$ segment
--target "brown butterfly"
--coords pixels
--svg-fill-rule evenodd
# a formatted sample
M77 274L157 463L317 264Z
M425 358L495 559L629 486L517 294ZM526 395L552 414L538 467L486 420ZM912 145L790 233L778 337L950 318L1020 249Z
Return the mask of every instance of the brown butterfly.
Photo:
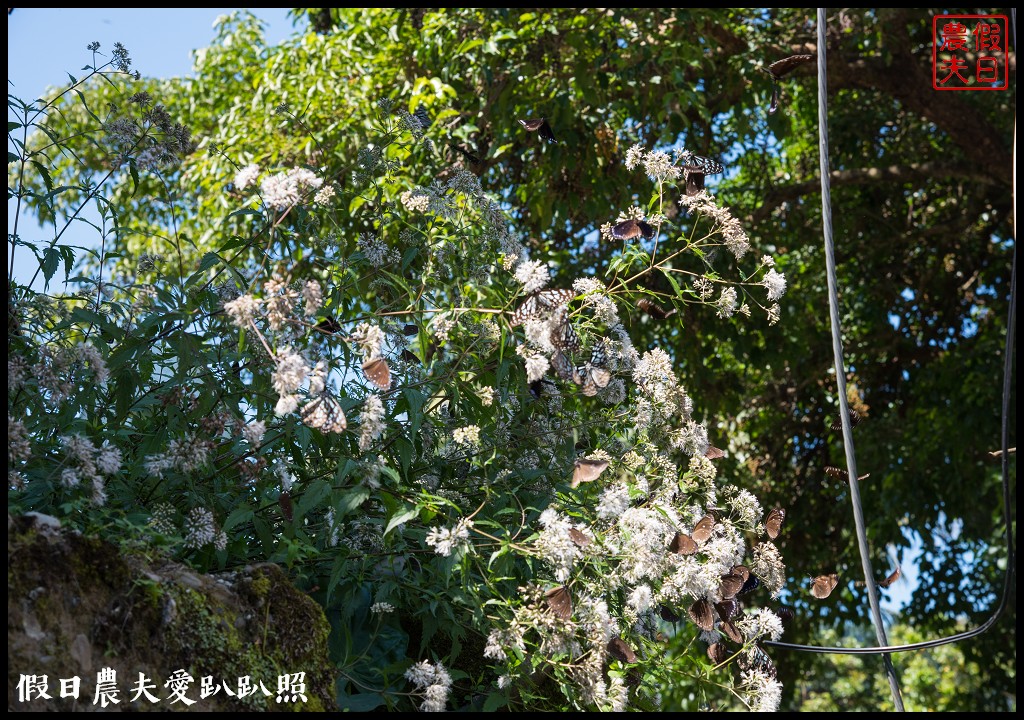
M712 535L715 525L715 521L714 516L709 513L704 516L694 527L691 536L699 545L703 545Z
M663 320L678 312L674 307L670 312L648 298L642 298L636 302L638 308L647 314L657 319Z
M743 579L744 583L748 581L751 575L750 570L744 565L735 565L730 569L730 573L740 575Z
M786 512L783 508L777 507L770 511L765 521L766 531L770 539L775 540L780 533L782 524L785 518Z
M589 536L582 532L574 528L569 528L569 535L574 544L580 547L586 547L594 542Z
M720 628L729 639L733 642L741 645L744 643L744 639L743 635L732 621L725 621L721 624Z
M620 661L626 663L634 663L638 660L634 651L625 641L617 637L611 639L607 646L607 652Z
M710 460L714 460L719 459L725 456L725 452L721 449L714 446L709 445L707 449L704 454L706 458Z
M769 114L773 114L777 111L779 103L779 88L778 84L779 80L800 65L809 62L816 57L812 54L801 54L787 57L774 62L766 68L758 68L767 74L772 78L773 88L769 110Z
M656 233L656 228L652 225L642 220L633 219L629 219L612 225L611 233L614 238L622 240L627 240L636 238L641 236L648 240L653 239Z
M723 622L728 622L740 612L740 602L734 599L727 599L715 604L715 608Z
M720 593L723 599L729 599L734 598L744 586L745 580L740 574L729 573L721 576Z
M571 487L576 488L580 483L595 481L609 465L609 462L605 460L596 460L580 458L575 461L575 465Z
M671 552L686 556L695 554L699 548L698 544L688 535L678 531L670 544L669 548Z
M405 324L403 328L403 335L410 336L417 335L419 331L419 327L414 324Z
M293 520L293 504L290 495L288 491L281 491L278 501L280 507L283 515L289 522Z
M376 386L382 390L386 390L390 387L391 381L390 369L386 361L380 357L367 360L362 363L362 368L367 378Z
M540 137L550 143L556 143L557 141L549 124L545 118L538 118L540 119L526 120L519 119L520 124L527 130L531 132L539 132Z
M707 653L710 660L717 665L720 665L728 660L730 654L727 648L721 643L713 643L708 648Z
M851 428L857 427L861 419L861 415L855 410L851 408L848 408L848 412ZM831 429L838 432L842 430L842 426L841 415L831 424Z
M888 588L901 577L901 568L897 567L886 579L878 582L878 586L884 588Z
M688 610L688 614L695 624L702 630L709 631L714 628L714 617L711 603L702 598L693 603Z
M571 596L567 587L562 586L551 589L546 592L546 601L550 609L557 618L564 620L569 620L572 614L572 601Z
M849 480L849 474L846 470L833 466L826 466L823 471L831 477L844 480ZM860 482L870 477L870 473L857 477Z
M781 606L775 610L775 614L785 623L792 621L795 617L795 613L792 608L785 606Z
M816 598L821 599L825 599L831 594L838 584L838 574L832 573L812 578L811 594Z

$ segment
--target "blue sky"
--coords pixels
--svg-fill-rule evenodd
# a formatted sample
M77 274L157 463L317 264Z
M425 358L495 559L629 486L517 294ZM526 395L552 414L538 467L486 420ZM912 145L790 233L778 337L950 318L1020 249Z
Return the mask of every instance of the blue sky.
M192 68L192 51L209 45L214 36L213 23L217 16L245 8L125 8L16 8L8 17L8 93L27 101L40 97L47 87L68 84L68 74L79 76L81 68L93 60L86 46L93 41L100 42L100 52L108 56L116 41L128 48L133 67L145 76L163 78L190 75ZM277 43L292 35L293 27L287 16L287 8L248 9L266 22L265 32L269 43ZM15 279L27 284L36 268L36 261L24 247L16 253ZM27 226L24 217L18 232L28 238L38 225ZM9 233L13 226L13 206L9 201L8 222ZM77 244L72 236L68 242ZM34 233L37 240L41 230Z

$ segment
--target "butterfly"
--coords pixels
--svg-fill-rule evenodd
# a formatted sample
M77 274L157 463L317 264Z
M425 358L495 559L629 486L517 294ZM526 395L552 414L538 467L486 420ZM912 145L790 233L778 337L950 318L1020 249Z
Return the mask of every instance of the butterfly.
M514 326L521 324L525 321L550 314L558 307L566 304L575 297L576 293L572 290L564 289L554 289L556 290L537 291L528 296L520 306L514 312L509 325Z
M832 573L812 578L811 594L816 598L821 599L827 598L838 585L838 574Z
M672 609L665 605L661 605L659 610L661 618L667 622L677 622L681 619L679 615L675 613Z
M848 480L850 475L847 471L837 467L831 466L826 466L823 471L831 477L839 479ZM870 477L870 473L858 477L859 482Z
M610 640L607 646L608 653L620 661L626 663L634 663L638 660L634 651L625 641L618 637L615 637Z
M555 309L551 322L550 340L553 345L560 350L572 352L578 352L582 346L580 337L569 320L568 306L561 305Z
M712 514L706 514L694 527L691 536L699 545L703 545L712 535L715 525L715 520Z
M775 507L768 515L765 521L766 531L770 539L775 540L780 533L782 524L785 518L786 512L783 508Z
M321 429L327 432L342 433L347 427L347 419L339 403L329 393L324 392L316 398L309 401L304 405L300 413L303 423L310 427Z
M525 120L519 119L519 123L528 131L533 132L539 132L540 137L550 143L558 143L549 124L545 118L539 118L541 119Z
M327 316L314 325L314 328L322 333L332 335L340 331L342 326L334 317Z
M579 386L584 395L592 396L609 384L612 373L603 366L607 359L607 353L603 343L600 343L593 348L590 359L585 365L577 367L573 373L573 381Z
M734 599L727 599L715 604L714 606L723 622L728 622L734 617L739 614L740 608L740 602Z
M901 568L897 567L886 579L878 582L877 585L883 588L888 588L896 581L901 577Z
M390 369L386 361L382 357L368 359L362 363L363 372L370 381L381 390L386 390L390 387L391 381Z
M710 460L714 460L719 459L725 456L725 452L721 449L714 446L709 445L707 449L704 454L705 457Z
M641 236L648 240L653 239L656 233L656 228L650 224L644 221L635 219L628 219L612 226L611 233L615 239L626 240L632 239Z
M586 482L591 482L597 479L600 475L608 466L610 462L603 460L596 460L580 458L575 461L575 465L571 487L574 488L580 484Z
M680 532L677 532L669 546L670 551L684 556L693 555L698 551L699 547L697 543L688 535Z
M293 504L290 495L287 491L282 491L279 496L278 503L282 511L283 516L290 522L293 520Z
M550 360L551 366L555 373L560 379L568 381L574 379L574 375L575 369L567 356L560 351L556 349Z
M567 587L561 586L547 591L545 595L548 606L555 616L563 620L569 620L572 614L572 603L571 596Z
M693 603L688 610L688 614L695 624L701 629L707 631L711 631L714 627L714 618L712 610L712 605L706 599L702 598Z
M741 670L747 671L755 669L761 673L767 675L773 679L777 678L777 670L770 658L759 645L755 644L751 648L747 653L740 656L739 663Z
M735 624L730 621L724 621L721 625L721 629L729 639L738 644L744 644L744 637Z
M594 541L586 534L574 528L569 528L569 536L573 543L580 547L587 547Z
M860 415L856 410L848 408L848 413L851 428L857 427L861 419ZM842 426L841 415L831 424L831 429L838 432L842 430Z
M412 336L417 335L419 331L419 327L414 324L405 324L403 328L403 334L406 336Z
M777 111L779 103L779 81L797 67L814 59L816 55L810 54L800 54L787 57L772 63L766 68L758 68L767 74L771 77L773 83L773 87L769 110L769 114L773 114Z
M785 606L781 606L775 610L775 614L785 623L792 621L795 617L795 613L792 608Z
M637 307L648 315L657 319L662 320L666 319L678 311L674 308L670 311L666 310L661 306L647 298L641 298L637 303Z
M705 175L710 174L719 174L723 172L724 168L718 161L702 156L697 155L687 151L682 157L685 181L685 195L690 196L698 194L705 186Z
M717 665L719 665L727 661L730 655L728 649L721 643L713 643L708 648L707 653L710 660Z
M723 599L732 599L738 594L743 587L746 579L741 574L729 573L721 576L721 582L719 590Z

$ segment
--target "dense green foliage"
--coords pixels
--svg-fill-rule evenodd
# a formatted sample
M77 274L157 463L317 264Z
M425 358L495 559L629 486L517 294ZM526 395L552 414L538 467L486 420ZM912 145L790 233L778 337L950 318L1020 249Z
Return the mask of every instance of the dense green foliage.
M824 469L845 464L838 432L820 224L815 64L802 65L783 81L781 110L767 114L772 81L757 69L778 58L816 49L810 11L312 9L296 13L300 30L289 43L268 48L252 17L225 18L212 45L196 54L195 78L134 81L114 75L56 99L23 140L32 160L8 165L11 190L55 228L51 249L35 248L53 286L73 264L81 274L57 299L12 286L8 355L39 371L11 393L8 416L26 425L32 455L8 460L21 473L10 505L73 517L85 527L135 526L208 570L264 559L286 564L329 612L342 705L410 707L402 674L414 660L443 660L455 685L450 706L571 708L617 705L586 682L603 676L609 696L627 686L631 706L693 708L739 702L718 687L740 671L711 669L693 624L643 623L625 584L632 535L596 511L615 475L636 507L675 507L674 526L689 529L708 506L724 505L740 538L764 533L737 510L742 488L789 513L778 544L790 578L782 598L798 612L785 639L827 642L867 617L847 490ZM1015 92L938 94L930 89L930 16L916 10L842 11L829 16L830 146L840 298L851 405L864 417L854 434L875 569L901 561L914 536L925 539L920 584L902 615L906 637L930 637L987 617L1002 586L1001 514L997 467L1001 370L1012 247L1010 156ZM530 387L510 313L524 301L510 262L520 244L553 269L551 287L568 288L577 278L600 278L604 290L578 288L571 314L587 356L603 340L623 371L630 351L664 350L694 401L671 429L634 422L649 396L633 367L594 399L573 377ZM546 636L527 636L525 650L484 658L488 629L529 621L554 577L540 515L551 506L608 552L580 551L569 584L577 601L600 597L642 659L643 675L596 652L586 673ZM775 653L785 709L880 708L886 692L872 663ZM751 254L734 262L721 225L679 206L682 182L646 180L627 158L634 143L649 151L679 147L724 161L727 173L707 182L750 237ZM935 656L971 667L981 678L960 689L977 708L1003 709L1016 684L1013 613L992 634ZM301 348L310 366L324 358L349 430L341 435L309 427L316 405L281 413L280 367L289 347ZM119 449L127 464L90 495L61 477L87 452L64 439L76 433ZM324 185L297 184L301 197L277 207L238 179L251 163L263 179L309 167ZM917 657L897 662L920 709L956 709L947 675L936 688ZM78 255L61 241L64 219L101 199L96 253ZM605 227L635 203L659 227L655 245L611 239ZM224 305L246 292L283 308L279 327L231 322ZM713 471L676 433L692 419L728 452ZM614 462L600 481L570 488L574 458L603 452ZM776 324L764 296L765 254L787 278ZM458 528L471 515L473 544L437 553L438 528ZM836 570L842 582L826 603L809 598L806 577ZM187 532L200 508L212 512L220 538L206 544ZM380 394L358 366L385 355L393 378ZM718 287L736 287L752 316L723 312ZM78 342L101 348L110 377L103 385L90 381L94 363ZM370 437L367 409L378 393L387 429ZM558 142L524 131L520 119L546 117ZM677 312L663 321L636 309L644 295ZM266 420L262 444L242 439L242 426ZM314 279L323 288L323 304L298 297ZM770 604L762 589L748 600L749 609ZM329 186L337 193L312 203L314 189ZM394 614L369 611L374 603L392 603ZM363 323L386 335L375 343ZM826 678L852 683L848 694Z

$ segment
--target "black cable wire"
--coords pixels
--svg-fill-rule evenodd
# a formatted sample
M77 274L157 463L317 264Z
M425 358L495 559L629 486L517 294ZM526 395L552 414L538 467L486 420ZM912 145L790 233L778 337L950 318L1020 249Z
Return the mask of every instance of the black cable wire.
M941 638L904 645L882 645L874 647L847 648L806 645L765 640L762 645L798 651L825 654L886 654L926 649L956 642L978 636L990 629L1002 615L1007 607L1009 594L1014 585L1015 569L1015 549L1012 525L1009 480L1009 419L1013 364L1013 350L1015 346L1016 264L1016 233L1015 226L1016 212L1014 212L1013 251L1011 270L1011 280L1003 372L1001 442L1001 469L1007 562L1000 602L992 616L976 628ZM1016 126L1014 125L1013 166L1013 196L1015 208L1016 192ZM1011 8L1013 42L1016 47L1015 27L1016 17L1015 8ZM844 437L848 419L844 417ZM823 12L819 10L819 24ZM823 46L819 44L819 55Z

